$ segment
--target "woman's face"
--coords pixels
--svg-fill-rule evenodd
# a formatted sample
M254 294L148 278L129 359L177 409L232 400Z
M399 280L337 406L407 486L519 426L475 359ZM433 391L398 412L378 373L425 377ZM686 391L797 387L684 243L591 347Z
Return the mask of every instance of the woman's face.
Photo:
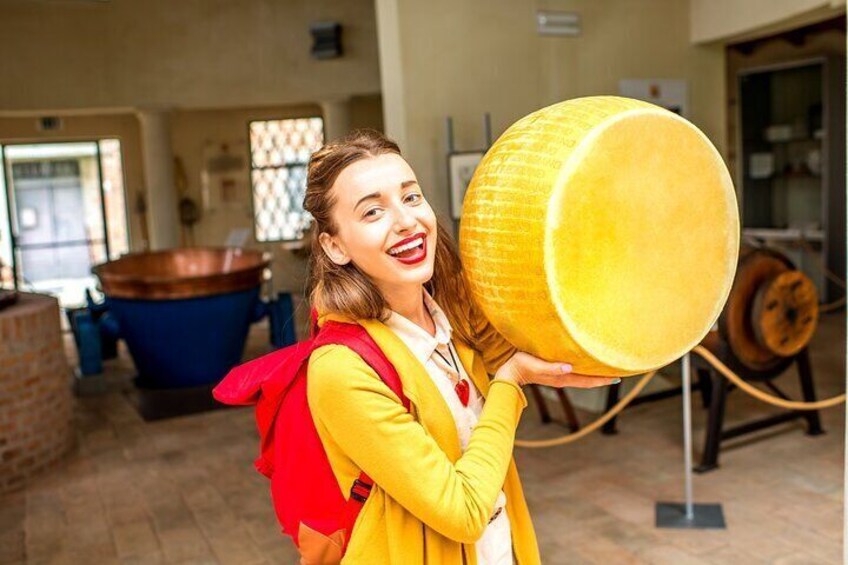
M437 234L435 213L425 199L414 173L408 163L397 154L390 153L358 160L344 169L339 175L331 189L335 202L332 214L339 231L334 237L325 232L319 235L319 240L328 256L337 264L345 264L351 261L372 280L385 296L425 283L432 277L436 250ZM407 244L414 247L398 253Z

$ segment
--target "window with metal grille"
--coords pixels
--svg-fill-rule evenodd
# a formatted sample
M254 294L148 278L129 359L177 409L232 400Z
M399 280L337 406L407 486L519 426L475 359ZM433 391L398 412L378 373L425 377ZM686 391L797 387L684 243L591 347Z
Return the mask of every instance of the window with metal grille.
M311 154L323 145L323 119L318 117L292 119L252 121L249 125L251 160L251 177L253 197L255 240L262 242L300 240L312 221L311 215L302 208L305 193L307 166Z

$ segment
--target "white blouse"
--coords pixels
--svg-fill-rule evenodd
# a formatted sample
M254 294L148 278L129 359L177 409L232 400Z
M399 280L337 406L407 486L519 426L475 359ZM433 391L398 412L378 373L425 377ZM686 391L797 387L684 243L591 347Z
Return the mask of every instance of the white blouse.
M478 421L483 408L484 400L463 367L451 342L452 329L446 315L424 288L424 303L434 320L436 332L432 337L426 330L393 310L385 323L399 337L422 364L442 395L454 418L462 451L466 449L473 429ZM511 565L513 561L510 526L505 508L506 500L505 493L501 490L492 512L493 518L476 544L477 562L481 565ZM467 407L462 404L454 388L458 376L469 383L469 399Z

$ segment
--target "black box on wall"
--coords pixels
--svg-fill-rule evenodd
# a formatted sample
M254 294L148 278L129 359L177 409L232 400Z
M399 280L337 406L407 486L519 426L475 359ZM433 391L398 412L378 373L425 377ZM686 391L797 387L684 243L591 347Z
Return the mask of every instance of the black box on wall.
M327 59L340 57L342 53L341 38L341 25L337 22L315 22L310 25L310 32L313 38L313 43L311 53L312 57L318 59Z

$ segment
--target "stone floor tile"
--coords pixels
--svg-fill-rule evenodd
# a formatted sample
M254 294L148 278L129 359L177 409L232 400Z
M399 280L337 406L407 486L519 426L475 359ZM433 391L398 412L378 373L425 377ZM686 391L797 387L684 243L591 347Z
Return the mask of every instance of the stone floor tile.
M163 550L165 558L168 563L174 563L197 562L215 560L210 546L197 526L174 528L159 532L159 537Z
M17 528L11 529L0 529L0 563L20 562L24 560L26 555L25 548L25 540L23 531Z
M149 520L144 520L115 526L111 529L118 555L121 559L136 558L143 557L158 552L160 548L159 540Z

